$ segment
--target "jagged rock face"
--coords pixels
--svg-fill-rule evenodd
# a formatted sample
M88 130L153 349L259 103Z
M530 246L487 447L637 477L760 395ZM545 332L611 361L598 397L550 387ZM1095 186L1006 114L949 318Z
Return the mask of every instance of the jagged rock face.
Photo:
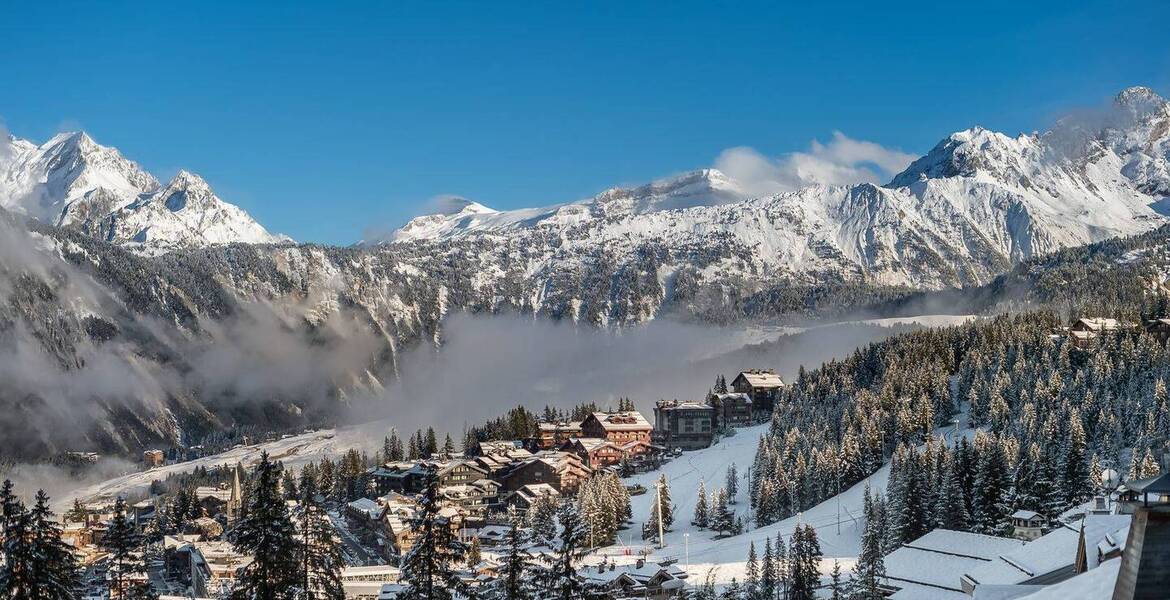
M155 255L171 250L237 242L248 243L276 243L288 239L269 233L241 209L218 198L201 178L183 170L165 186L115 149L98 145L87 133L62 133L40 146L14 137L0 140L0 207L35 218L45 223L78 229L95 238L129 247L142 254Z

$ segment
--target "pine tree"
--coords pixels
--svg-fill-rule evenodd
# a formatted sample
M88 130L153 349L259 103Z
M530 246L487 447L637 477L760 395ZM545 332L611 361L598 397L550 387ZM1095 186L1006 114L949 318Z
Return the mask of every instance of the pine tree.
M782 598L786 598L791 584L791 566L786 544L785 544L781 533L777 532L775 541L774 564L775 562L774 570L777 576L777 593Z
M744 592L743 587L735 577L731 581L719 595L719 600L744 600Z
M790 584L788 596L789 600L815 600L815 590L820 586L820 576L819 565L823 555L814 529L808 525L799 525L792 536L792 548L789 554L791 566Z
M422 445L422 453L425 458L431 458L439 452L439 448L436 433L432 427L428 427Z
M867 483L863 497L865 525L862 537L860 553L855 564L850 584L850 597L854 600L882 600L885 596L879 587L885 576L883 542L886 536L882 530L879 501L874 499Z
M671 531L674 521L674 511L675 507L671 497L670 488L665 474L661 474L658 479L657 486L661 494L660 501L652 503L651 508L651 522L657 523L658 511L659 504L661 505L662 515L662 523L664 531Z
M449 433L447 433L444 442L442 450L443 456L449 458L455 454L455 446L453 441Z
M738 494L738 475L736 467L733 462L727 469L726 484L726 490L728 499L728 503L734 505L736 502L736 497Z
M842 575L839 561L834 560L832 570L830 574L830 600L845 600L845 589L843 585L841 577Z
M944 462L941 477L941 488L937 496L934 512L936 525L941 528L960 531L966 531L970 525L970 516L967 512L965 494L961 482L961 476L955 469L954 459L948 453L944 455Z
M235 551L253 557L253 561L241 571L232 594L233 600L289 600L294 599L301 582L297 558L299 546L295 538L295 529L288 512L287 504L279 491L281 468L269 459L267 452L263 452L260 461L254 469L245 503L230 537Z
M1094 489L1094 483L1091 479L1087 451L1087 438L1081 419L1079 411L1075 409L1070 409L1068 433L1064 439L1063 455L1061 461L1063 499L1066 506L1073 506L1091 497Z
M558 502L550 495L544 495L538 497L529 509L526 516L531 530L530 533L533 543L540 545L550 545L557 534L556 516L558 509Z
M409 585L405 600L452 600L460 592L464 591L465 587L452 566L465 560L466 547L455 538L449 521L440 514L441 509L438 478L433 472L428 475L428 484L421 498L421 507L412 524L417 536L402 563L402 577Z
M38 559L34 564L35 573L34 577L39 591L38 600L71 600L77 596L78 577L77 575L78 563L71 549L61 538L62 532L60 525L54 521L49 505L49 497L41 489L36 495L34 507L29 514L32 532L31 544L33 548L33 553Z
M987 435L983 447L977 451L978 457L975 482L973 491L975 511L972 517L973 528L977 533L993 534L999 531L1006 515L1010 514L1005 503L1010 482L1007 462L1001 443L993 437Z
M709 512L707 495L704 482L700 480L700 484L698 489L692 524L698 528L703 529L707 528L709 521Z
M399 462L405 460L405 453L403 448L403 444L396 429L391 429L388 441L389 448L385 458L388 462Z
M309 477L301 476L299 527L302 538L300 574L304 600L343 600L345 596L340 573L345 565L340 541L323 505L324 498L315 487L315 482Z
M133 524L126 516L126 503L122 497L118 497L113 508L114 514L101 541L101 546L109 555L111 578L110 598L123 598L128 589L127 576L145 573L143 561L136 553L142 545L142 541Z
M3 520L0 537L3 560L0 564L0 596L9 600L31 600L37 598L39 583L36 578L36 564L39 559L33 545L26 542L33 536L32 517L15 495L12 483L6 480L0 490L0 516Z
M506 540L506 546L499 558L501 564L499 577L489 586L490 597L497 600L535 600L535 587L532 582L541 572L533 556L529 551L523 537L523 532L514 518L510 524Z
M749 550L745 574L745 585L744 593L746 600L760 600L760 570L754 541L749 542Z
M586 533L575 503L570 500L566 500L561 503L558 513L558 519L561 529L558 546L555 551L550 576L550 589L545 597L563 600L576 600L585 596L588 590L585 579L578 572L578 564L588 551L586 544Z
M726 493L722 488L715 491L713 504L710 511L709 524L712 530L719 534L730 533L734 528L735 514L729 507Z
M771 600L777 597L780 583L777 569L776 558L773 553L771 538L766 538L764 549L761 561L761 569L759 589L760 598L767 600Z

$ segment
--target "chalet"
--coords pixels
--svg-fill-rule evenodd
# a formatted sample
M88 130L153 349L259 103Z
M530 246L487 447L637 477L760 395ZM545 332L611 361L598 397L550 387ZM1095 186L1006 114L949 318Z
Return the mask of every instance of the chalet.
M1044 528L1047 521L1041 514L1028 510L1018 510L1010 516L1013 527L1013 534L1016 538L1028 541L1034 540L1040 537L1044 534Z
M676 400L662 400L657 402L654 411L655 420L654 435L655 443L670 448L681 448L685 450L691 450L709 447L714 440L714 406L692 402L680 402Z
M461 508L470 516L481 518L485 516L489 508L497 504L500 484L492 480L484 478L468 484L458 484L441 487L439 491L440 497L444 505L455 506Z
M640 559L632 564L619 565L607 562L594 566L582 568L580 574L591 586L605 594L605 598L643 598L657 600L684 597L687 575L683 569L674 564L657 564Z
M582 421L572 421L570 422L540 423L537 444L538 449L543 450L553 450L560 447L571 438L582 436Z
M620 463L626 455L622 448L616 443L608 441L602 438L576 438L566 445L566 449L578 455L590 468L595 470Z
M421 492L425 487L430 471L424 463L414 462L392 462L372 469L367 472L378 494L384 495L392 492L402 494L413 494Z
M771 414L779 397L779 391L785 385L780 376L771 370L754 369L739 373L731 385L734 392L747 394L751 399L754 418L758 420Z
M1156 338L1164 344L1170 337L1170 319L1166 318L1160 318L1147 321L1144 327L1145 331Z
M752 400L750 394L739 392L731 393L714 393L709 396L708 403L713 409L713 427L717 430L723 430L751 425L754 421Z
M143 462L148 468L152 468L162 466L165 462L165 455L161 450L153 449L143 451Z
M1075 347L1083 349L1091 348L1098 337L1103 334L1131 328L1131 324L1110 318L1101 318L1080 318L1073 322L1069 329L1069 338Z
M467 484L486 478L489 474L487 470L477 464L472 460L461 459L430 465L435 468L434 473L437 478L440 487Z
M638 411L625 411L612 413L594 412L581 423L581 438L597 438L618 444L624 444L631 441L641 441L649 444L651 439L652 426Z
M201 507L204 514L209 517L217 517L221 515L229 522L236 518L242 506L242 494L237 471L233 471L233 480L231 485L221 485L217 487L197 487L195 491L196 502Z
M521 511L526 511L532 507L540 497L550 497L557 500L561 495L553 487L547 484L531 484L523 486L511 493L505 498L504 503L508 506Z
M496 476L501 485L500 494L512 492L526 485L543 483L549 485L562 494L570 494L575 493L580 484L591 475L591 470L578 455L570 452L549 451L538 453L530 459L516 463Z
M1072 331L1086 331L1099 334L1105 332L1114 331L1122 328L1126 325L1117 319L1107 318L1080 318L1073 322L1069 329Z

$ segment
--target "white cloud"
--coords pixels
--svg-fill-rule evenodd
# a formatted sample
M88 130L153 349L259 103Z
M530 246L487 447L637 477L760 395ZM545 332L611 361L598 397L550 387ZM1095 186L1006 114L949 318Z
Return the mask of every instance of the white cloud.
M808 152L795 152L772 159L749 147L735 147L723 151L716 160L715 167L734 180L751 196L760 196L795 190L813 184L883 183L910 164L916 156L872 142L852 139L837 130L827 144L813 139Z

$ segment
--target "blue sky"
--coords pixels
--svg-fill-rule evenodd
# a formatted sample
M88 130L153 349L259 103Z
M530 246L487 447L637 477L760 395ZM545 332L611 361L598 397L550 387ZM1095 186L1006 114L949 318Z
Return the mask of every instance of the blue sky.
M399 225L439 194L459 194L502 209L584 198L612 185L637 183L713 163L723 149L747 145L770 157L808 149L811 139L830 140L834 131L912 153L923 153L948 132L977 124L1011 133L1039 129L1070 109L1099 105L1125 86L1141 84L1170 91L1170 49L1163 26L1170 21L1170 2L1107 2L801 3L366 3L75 4L8 2L0 28L0 116L14 135L42 141L61 129L83 128L165 179L182 167L202 174L225 200L240 204L270 229L304 241L352 243L366 232Z

